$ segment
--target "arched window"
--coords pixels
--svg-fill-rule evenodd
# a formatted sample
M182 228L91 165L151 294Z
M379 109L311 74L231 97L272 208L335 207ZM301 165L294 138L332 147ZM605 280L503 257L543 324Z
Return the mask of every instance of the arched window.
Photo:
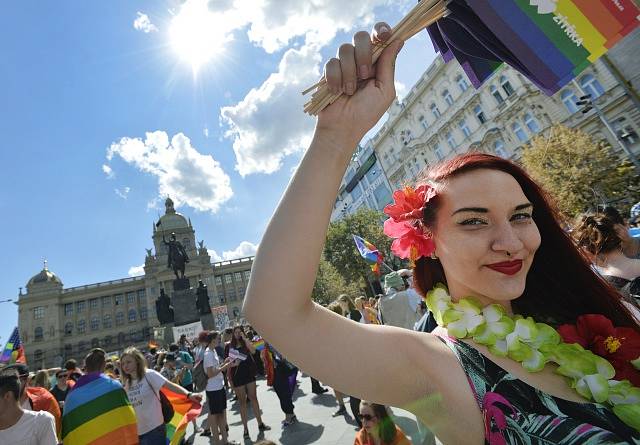
M471 134L471 132L466 123L466 120L462 119L458 124L458 125L460 129L464 135L465 138L468 138Z
M454 100L453 99L453 98L448 90L449 89L445 89L442 94L442 96L445 101L449 106L453 105Z
M527 134L526 133L519 124L518 122L511 124L511 128L513 132L516 136L520 142L525 142L528 138Z
M33 357L35 362L41 362L44 358L44 354L42 350L39 349L34 351L34 355Z
M430 109L435 118L438 119L441 115L441 114L436 104L434 103L433 102L430 106Z
M130 309L128 313L128 321L131 322L135 322L137 318L136 311L135 309Z
M474 113L480 124L486 123L487 119L480 105L476 105L478 106L474 107Z
M93 338L91 341L91 347L94 348L98 348L99 346L99 339L97 338Z
M565 89L561 94L561 99L564 105L567 109L570 114L572 114L578 111L578 107L576 103L578 99L572 89Z
M496 155L501 157L504 158L508 158L508 155L505 149L505 147L503 141L499 140L497 140L494 144L494 150Z
M603 94L604 94L604 90L602 86L598 80L591 74L587 74L580 79L580 84L585 93L591 95L591 99L595 99Z
M43 328L41 327L36 327L34 331L34 341L42 341L43 339Z
M428 129L428 124L424 115L420 115L418 120L422 127L426 130Z
M64 335L67 336L68 336L73 334L73 325L71 322L67 322L65 325L64 331Z
M99 319L97 316L93 316L90 321L90 326L91 330L98 330L99 328Z
M147 309L146 307L142 307L139 312L139 316L140 320L146 320L148 317Z
M514 92L514 90L506 76L504 76L504 75L500 77L500 83L507 97L511 96Z
M118 326L123 324L124 322L124 316L123 312L117 312L116 315L116 325Z
M77 323L77 333L81 334L86 332L86 324L85 320L78 320Z
M103 319L103 328L111 328L112 326L111 314L104 314Z
M490 87L490 91L492 95L496 101L497 104L500 105L504 102L504 99L498 89L493 85Z
M536 120L531 113L526 113L524 116L524 122L528 129L534 134L538 133L540 130L540 128Z
M465 92L469 87L469 85L463 75L458 75L456 78L456 82L461 91L461 92Z

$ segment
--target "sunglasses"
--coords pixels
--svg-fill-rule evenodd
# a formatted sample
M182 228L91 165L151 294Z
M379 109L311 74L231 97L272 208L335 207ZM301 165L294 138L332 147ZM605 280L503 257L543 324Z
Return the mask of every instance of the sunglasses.
M358 418L362 421L367 421L367 422L371 421L377 417L372 415L366 414L358 414Z

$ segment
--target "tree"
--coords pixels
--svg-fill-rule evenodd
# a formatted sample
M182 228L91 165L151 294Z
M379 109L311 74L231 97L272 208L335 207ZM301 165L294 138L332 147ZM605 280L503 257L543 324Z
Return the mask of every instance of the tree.
M361 288L359 283L353 282L346 282L344 278L332 264L326 260L323 255L320 262L318 273L314 285L312 295L312 299L321 305L325 305L336 299L341 294L347 294L353 297L361 293Z
M548 134L535 137L523 151L522 162L525 169L534 178L552 195L561 211L568 217L573 217L589 209L593 209L602 204L612 203L620 208L637 196L640 185L639 178L630 162L622 159L612 152L611 147L604 142L595 142L590 135L580 130L557 125L550 129Z

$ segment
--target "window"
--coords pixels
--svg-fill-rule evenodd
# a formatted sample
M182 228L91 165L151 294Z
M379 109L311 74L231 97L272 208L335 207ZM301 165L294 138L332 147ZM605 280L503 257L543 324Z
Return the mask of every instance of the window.
M38 307L36 307L33 309L34 319L40 319L44 318L44 307L40 306Z
M70 344L66 344L64 345L64 349L65 357L69 359L73 352L73 346Z
M120 332L117 337L118 344L124 344L126 340L126 335L122 332Z
M448 90L444 90L442 94L442 96L445 101L449 106L453 105L454 100L453 99L453 98L449 92Z
M116 326L119 326L123 324L124 322L124 314L123 312L120 312L116 313Z
M216 286L222 286L222 277L220 276L216 276L215 279Z
M446 137L447 143L452 150L455 150L456 146L456 143L451 132L446 133Z
M441 115L441 114L436 104L434 103L432 103L430 107L430 109L432 113L436 119L440 117Z
M234 278L236 282L242 282L242 274L239 272L235 272L234 274Z
M41 327L36 327L34 331L34 340L37 341L42 341L43 339L43 328Z
M142 307L139 312L139 316L140 320L147 320L148 316L147 309L146 307Z
M114 296L116 306L120 306L124 304L124 296L121 294L119 294Z
M97 338L93 338L91 341L91 347L94 348L98 348L99 346L99 339Z
M604 94L604 90L602 86L596 78L591 74L587 74L580 79L580 84L585 93L591 95L591 99L595 99Z
M535 134L539 132L540 128L536 120L530 113L526 113L524 116L524 122L527 127L530 131L531 133Z
M98 309L99 303L99 299L97 298L93 298L89 300L89 305L91 310L93 310Z
M444 159L444 155L441 148L439 144L436 144L434 147L434 152L438 160L440 160Z
M496 154L497 155L503 158L508 158L508 156L504 146L504 144L501 140L497 140L494 144L494 150Z
M513 132L516 136L520 142L525 142L528 138L527 134L526 134L518 122L511 124L511 128Z
M234 288L227 289L226 296L227 300L234 301L236 300L236 292Z
M627 145L633 145L638 142L639 138L637 133L632 125L627 124L627 119L624 117L622 117L613 122L613 127L615 132L620 139Z
M87 350L88 348L88 342L84 341L80 341L79 343L78 341L78 350L79 352L83 352Z
M91 318L90 323L90 328L93 332L94 331L99 329L99 318L96 316L95 316Z
M566 89L561 94L561 99L563 103L567 109L570 114L572 114L578 111L578 107L576 103L578 99L572 89Z
M428 129L428 124L424 115L420 115L418 120L423 129L426 130Z
M102 306L103 308L110 307L112 302L111 296L103 296L102 299Z
M244 273L243 274L245 281L247 281L248 282L250 278L250 272L251 274L250 270L246 270L242 272Z
M64 335L67 336L72 335L73 333L73 325L71 322L67 322L65 325L64 330Z
M458 125L463 134L464 134L465 138L468 138L471 134L471 132L467 125L465 120L461 120Z
M465 92L469 87L469 85L463 75L458 75L456 78L456 82L461 91L461 92Z
M412 139L412 134L410 129L404 129L406 130L402 130L400 134L400 138L404 146L405 145L406 146L413 138Z
M131 324L131 322L135 322L137 318L135 309L130 309L128 313L128 320Z
M128 305L134 305L135 303L135 293L133 292L128 292L126 293L127 301Z
M43 361L44 357L44 354L42 350L39 349L34 351L34 355L33 358L35 362L39 362Z
M232 274L225 274L225 284L232 284L233 282L233 278Z
M514 92L514 90L506 76L504 76L504 75L500 77L500 83L507 97L511 96Z
M137 299L139 303L145 303L146 301L146 294L145 289L141 289L137 291Z
M381 183L374 191L373 194L378 205L378 208L382 208L387 204L391 203L392 199L391 193L385 183Z
M66 303L64 306L64 312L65 316L71 316L73 313L73 304L71 303Z
M76 311L78 314L84 312L85 306L85 301L77 301L76 304Z
M109 346L111 345L113 341L113 337L109 335L107 336L105 336L102 343L103 343L104 346Z
M490 89L490 91L492 95L496 101L497 104L500 105L503 103L504 103L504 99L498 89L493 85L492 85Z
M236 306L237 307L234 307L232 312L234 317L237 318L239 317L241 313L240 309Z
M112 326L111 314L105 314L103 317L103 328L111 328Z
M135 342L140 341L142 336L140 330L131 329L129 332L129 335L130 341Z
M86 325L85 320L78 320L77 323L76 327L77 333L81 334L85 333L86 329Z
M353 188L353 189L350 194L352 199L354 202L358 200L362 195L362 190L359 184Z
M476 117L480 123L481 124L485 123L487 120L487 119L480 105L479 105L474 108L474 113Z

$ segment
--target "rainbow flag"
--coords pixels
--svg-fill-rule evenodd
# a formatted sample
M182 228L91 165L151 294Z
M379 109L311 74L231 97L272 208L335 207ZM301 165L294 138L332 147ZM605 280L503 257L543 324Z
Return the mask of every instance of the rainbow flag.
M257 336L252 339L252 343L256 350L258 351L262 351L265 347L265 341L259 336Z
M640 9L630 0L454 0L449 7L452 13L428 29L434 45L447 61L455 57L461 64L476 88L491 75L500 62L506 62L527 77L543 91L551 96L638 26ZM462 36L458 29L468 30L469 34Z
M6 364L21 363L26 364L26 358L23 345L20 340L19 332L17 327L15 327L12 334L7 342L0 358L0 364Z
M119 382L99 373L91 373L81 377L69 393L65 401L62 422L62 436L64 445L111 445L115 444L130 445L138 444L137 423L135 412L129 401L125 391Z
M356 235L352 235L357 248L360 254L365 261L370 265L372 270L376 275L380 275L380 265L382 262L384 257L373 244L362 238Z
M201 406L197 403L191 401L183 395L175 393L163 387L161 390L168 399L172 405L174 410L174 415L172 419L166 426L167 444L172 445L178 445L181 441L185 434L188 423L199 416L201 412Z

